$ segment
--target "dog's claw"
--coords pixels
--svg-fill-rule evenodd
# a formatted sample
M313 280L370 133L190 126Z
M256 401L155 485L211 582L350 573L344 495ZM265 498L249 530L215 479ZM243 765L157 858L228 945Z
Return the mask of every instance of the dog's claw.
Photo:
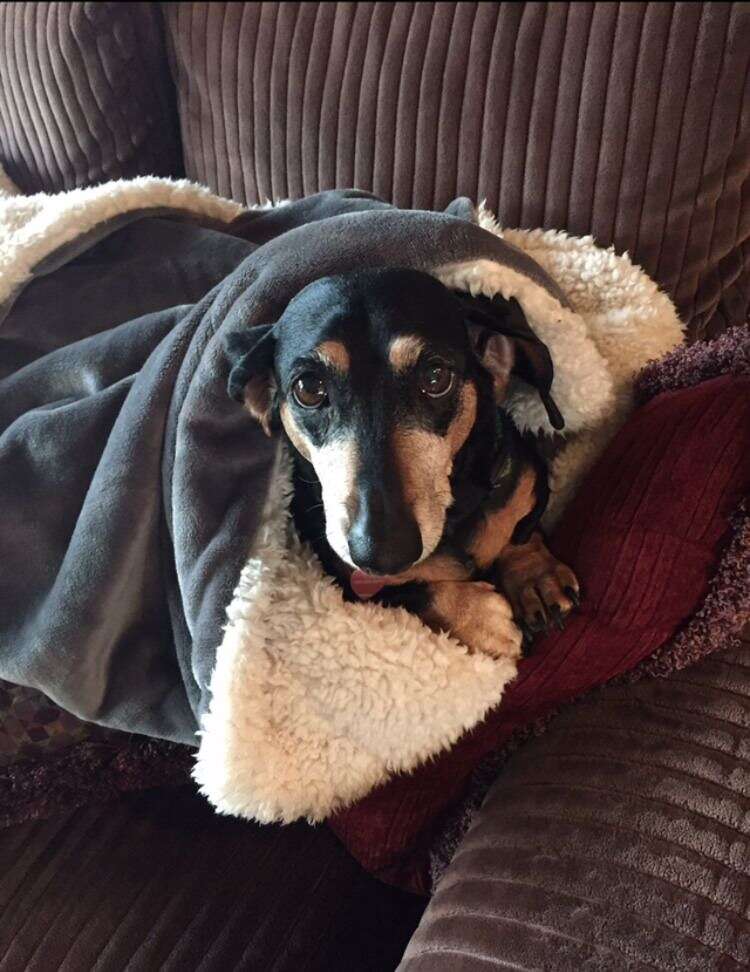
M551 622L559 631L563 631L565 627L565 618L558 604L553 604L548 609L551 615Z
M567 586L563 588L563 592L567 598L571 601L576 608L580 606L581 601L579 592L577 592L573 587Z
M541 611L537 611L532 619L527 621L526 623L529 629L535 634L544 630L547 626L547 620Z

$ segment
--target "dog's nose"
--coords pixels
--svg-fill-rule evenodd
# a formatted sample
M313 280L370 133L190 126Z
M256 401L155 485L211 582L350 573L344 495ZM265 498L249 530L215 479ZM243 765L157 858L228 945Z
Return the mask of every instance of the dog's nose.
M380 492L374 493L368 492L360 495L355 517L348 534L349 550L352 562L363 572L382 576L397 574L413 564L421 556L423 548L421 534L415 519L401 503L390 500Z

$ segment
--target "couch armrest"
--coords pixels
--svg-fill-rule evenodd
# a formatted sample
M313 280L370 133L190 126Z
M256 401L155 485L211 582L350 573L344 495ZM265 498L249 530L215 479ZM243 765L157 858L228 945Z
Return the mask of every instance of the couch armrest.
M499 968L560 970L642 968L696 970L748 968L750 954L750 645L745 644L664 679L611 687L562 714L548 732L516 754L494 786L441 883L399 967L404 972L458 972Z

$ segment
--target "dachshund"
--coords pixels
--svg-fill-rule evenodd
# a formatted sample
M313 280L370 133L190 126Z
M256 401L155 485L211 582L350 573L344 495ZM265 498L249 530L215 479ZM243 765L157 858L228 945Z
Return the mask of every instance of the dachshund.
M519 657L522 640L563 621L580 600L576 575L548 551L538 525L549 498L546 464L530 437L521 435L503 406L512 375L536 388L554 429L565 424L550 392L554 370L548 350L531 329L517 301L455 293L429 274L405 268L362 269L316 280L297 294L276 322L228 335L224 346L230 365L228 390L271 435L280 428L291 446L294 459L292 513L297 531L350 599L371 599L415 613L433 630L449 632L469 649L500 657Z

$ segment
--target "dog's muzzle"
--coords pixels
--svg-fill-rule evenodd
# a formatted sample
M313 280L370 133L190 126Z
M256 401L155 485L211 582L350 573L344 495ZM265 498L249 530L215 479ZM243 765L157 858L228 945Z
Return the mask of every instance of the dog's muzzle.
M411 566L421 557L423 550L421 534L415 518L403 502L384 489L372 488L359 491L356 510L348 534L349 553L353 564L366 574L383 575L395 575Z

